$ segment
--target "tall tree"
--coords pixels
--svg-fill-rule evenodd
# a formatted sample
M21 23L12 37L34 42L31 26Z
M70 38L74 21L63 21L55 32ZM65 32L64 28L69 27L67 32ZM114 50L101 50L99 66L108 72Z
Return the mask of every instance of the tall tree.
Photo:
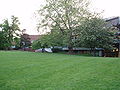
M40 20L41 19L39 24L39 28L42 27L42 28L45 27L44 29L46 29L46 27L50 29L51 31L55 29L60 31L61 32L63 36L65 36L66 45L68 46L70 52L72 51L73 47L73 40L72 42L73 36L73 32L77 29L74 29L78 26L80 26L82 21L84 21L84 18L89 16L90 14L88 10L88 8L89 2L86 0L46 0L47 4L39 10L39 15L41 16Z
M82 23L80 27L79 28L80 32L77 38L79 40L77 41L79 45L79 42L81 46L84 47L91 48L91 51L92 49L95 53L95 48L102 48L106 50L106 49L108 50L112 49L113 42L114 40L114 30L111 29L111 27L107 27L107 24L103 19L96 17L92 18L86 18L86 21Z
M7 19L6 18L2 24L0 24L1 31L1 35L4 37L2 38L1 39L6 40L2 43L4 47L3 48L7 49L11 47L12 46L12 42L14 42L14 38L18 38L20 33L19 34L20 30L19 25L20 24L18 18L14 16L11 17L11 22L7 21L9 20ZM6 39L4 39L4 38L5 38Z

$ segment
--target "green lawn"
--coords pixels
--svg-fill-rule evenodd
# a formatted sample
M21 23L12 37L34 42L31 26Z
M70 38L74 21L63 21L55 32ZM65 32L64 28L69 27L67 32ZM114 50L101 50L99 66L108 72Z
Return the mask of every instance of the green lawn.
M120 59L118 58L110 58L92 57L76 56L72 55L56 54L39 53L25 52L8 52L0 51L0 90L120 90Z

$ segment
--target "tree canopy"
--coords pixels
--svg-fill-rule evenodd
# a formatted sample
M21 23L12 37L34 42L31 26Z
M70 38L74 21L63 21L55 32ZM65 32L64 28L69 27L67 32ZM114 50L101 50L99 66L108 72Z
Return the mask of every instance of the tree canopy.
M46 0L47 2L47 4L39 10L39 15L40 15L42 20L40 20L39 25L39 27L43 27L42 28L46 29L46 27L50 29L51 31L55 29L61 32L63 36L64 34L66 38L64 38L68 40L66 40L66 44L67 44L69 49L72 49L73 47L72 38L72 34L77 26L81 25L81 21L83 21L86 16L87 18L90 14L87 8L88 8L89 2L86 0Z
M90 19L86 19L86 23L85 21L80 27L80 35L78 36L79 40L79 41L83 47L94 48L101 48L108 49L112 48L111 46L113 43L114 38L114 34L111 28L112 27L107 27L106 24L107 24L103 19L97 18L92 18Z
M89 5L89 1L87 0L46 0L47 4L41 8L40 9L38 12L38 13L40 17L39 25L38 29L42 27L45 30L49 28L51 33L44 35L44 40L42 37L39 41L45 45L52 46L58 45L58 44L62 46L63 45L68 47L70 52L71 50L72 52L73 47L85 47L94 49L96 48L100 48L107 49L112 47L113 39L113 34L110 27L108 28L106 25L105 21L101 18L99 14L90 12L88 7ZM60 37L62 38L59 38Z
M0 34L0 38L1 36L0 40L1 38L0 43L0 49L7 49L11 47L13 42L17 41L16 40L17 37L18 39L20 32L19 34L20 30L19 25L20 24L18 18L19 17L12 16L11 18L11 22L7 19L4 20L2 24L0 24L0 29L1 27Z

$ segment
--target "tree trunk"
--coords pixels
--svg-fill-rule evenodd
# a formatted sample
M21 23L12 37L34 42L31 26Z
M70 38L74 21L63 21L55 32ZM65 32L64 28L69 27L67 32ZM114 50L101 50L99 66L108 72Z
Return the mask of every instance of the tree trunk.
M72 54L73 54L73 50L72 37L72 32L70 30L69 35L69 43L68 48L69 52L67 53Z

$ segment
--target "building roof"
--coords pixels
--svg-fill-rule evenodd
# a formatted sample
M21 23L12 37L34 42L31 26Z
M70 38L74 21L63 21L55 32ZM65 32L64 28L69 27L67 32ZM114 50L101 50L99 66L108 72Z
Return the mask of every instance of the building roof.
M109 27L113 26L117 27L120 26L120 17L114 17L112 18L108 18L104 20L109 23L106 25Z
M105 18L105 21L111 21L112 20L119 19L119 17L108 17L110 18Z
M29 35L30 41L34 41L39 39L40 35Z

